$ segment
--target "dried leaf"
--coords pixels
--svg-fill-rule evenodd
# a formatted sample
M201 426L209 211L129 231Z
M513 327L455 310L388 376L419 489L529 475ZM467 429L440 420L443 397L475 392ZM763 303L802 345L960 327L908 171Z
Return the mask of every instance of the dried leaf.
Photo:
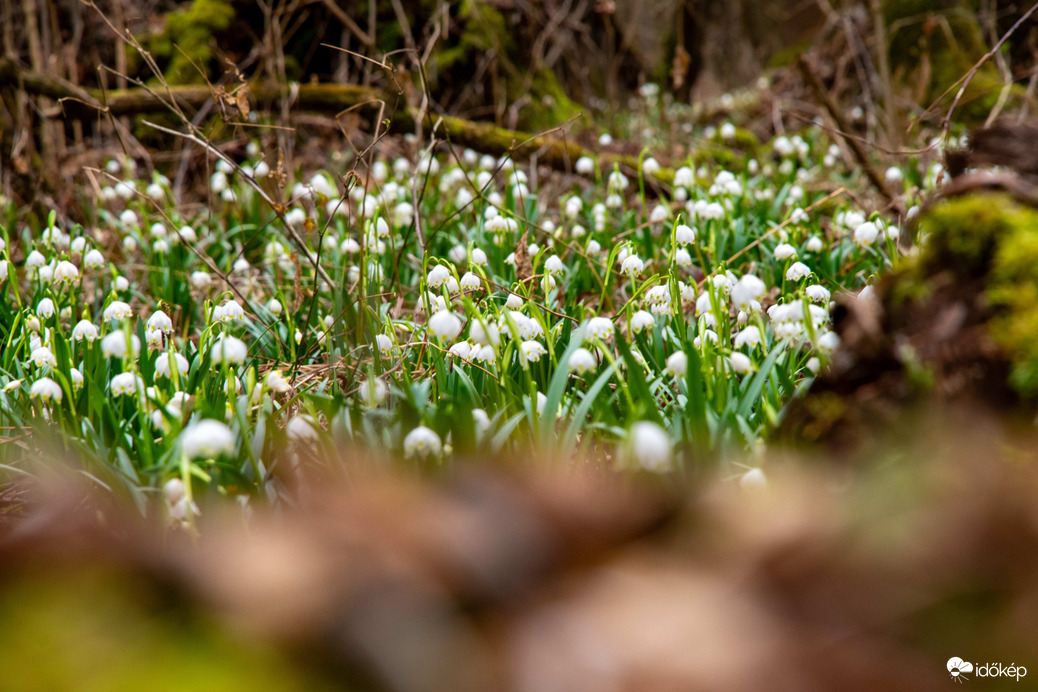
M220 110L222 118L226 121L228 118L227 116L226 103L231 102L231 99L222 85L218 85L212 88L212 97L215 104L217 104Z
M251 110L249 102L249 86L247 82L243 82L231 95L234 103L241 114L242 118L247 120Z
M680 89L683 85L691 63L691 57L682 45L676 45L671 72L672 85L675 90Z
M285 169L285 162L283 152L279 150L278 153L278 160L275 170L270 174L270 178L273 180L279 191L283 191L287 183L287 175Z
M521 282L527 282L533 275L532 262L528 250L528 229L523 235L516 247L515 252L515 264L517 279Z

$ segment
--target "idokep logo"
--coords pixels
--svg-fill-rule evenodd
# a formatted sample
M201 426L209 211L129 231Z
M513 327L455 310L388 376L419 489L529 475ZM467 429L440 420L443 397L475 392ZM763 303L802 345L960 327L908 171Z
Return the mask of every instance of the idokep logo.
M957 657L952 657L947 662L946 668L953 680L960 683L970 679L969 674L979 678L986 678L1007 677L1014 678L1017 682L1028 673L1026 667L1016 666L1014 662L1007 666L1000 663L974 664Z
M973 665L958 657L951 657L947 663L947 668L953 680L959 682L970 679L965 675L973 672Z

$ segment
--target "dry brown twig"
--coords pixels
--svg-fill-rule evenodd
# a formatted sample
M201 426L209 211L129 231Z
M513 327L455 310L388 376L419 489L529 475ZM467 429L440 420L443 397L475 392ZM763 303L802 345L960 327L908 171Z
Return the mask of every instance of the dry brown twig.
M905 213L902 202L888 188L884 179L870 159L861 141L856 138L845 138L846 142L851 149L870 181L880 194L897 210L899 215L903 217ZM850 130L839 107L833 100L805 56L801 55L797 62L798 68L808 83L815 97L823 106L836 123L838 130L846 132Z
M960 85L953 101L942 122L942 139L947 140L953 113L964 95L969 84L982 66L990 59L995 56L1012 34L1016 32L1018 28L1038 10L1038 3L1036 3L1027 10L999 40L992 49L978 60L963 77L945 91L935 102L940 102L958 83Z
M332 15L349 30L351 34L369 48L375 48L375 43L373 38L363 31L357 23L342 9L338 5L334 0L320 0Z
M235 161L210 143L179 106L172 89L150 53L130 32L119 29L106 17L92 0L80 0L87 6L93 8L113 31L134 48L148 66L165 91L169 100L163 99L146 85L137 80L138 85L167 106L169 112L177 116L189 132L183 132L157 125L148 121L141 121L146 125L158 131L188 140L205 149L232 167L261 197L279 217L293 242L312 265L318 276L330 285L335 284L295 229L286 221L282 207L274 201L252 176L247 175Z
M330 285L335 285L323 267L317 262L315 257L307 247L305 242L299 235L295 228L285 221L281 206L274 201L252 176L247 175L231 158L207 141L190 133L186 133L161 126L146 120L142 120L143 124L156 130L170 135L188 140L197 145L204 148L218 158L236 169L240 176L250 185L277 214L279 218L283 221L290 237L311 263L320 277Z

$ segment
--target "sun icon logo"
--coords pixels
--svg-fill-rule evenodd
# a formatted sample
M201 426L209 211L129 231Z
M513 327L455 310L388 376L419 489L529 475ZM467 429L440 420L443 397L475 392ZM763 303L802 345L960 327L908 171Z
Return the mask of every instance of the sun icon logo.
M958 657L951 657L947 663L947 668L953 680L960 682L969 679L964 675L967 673L972 673L974 668L972 663L967 662Z

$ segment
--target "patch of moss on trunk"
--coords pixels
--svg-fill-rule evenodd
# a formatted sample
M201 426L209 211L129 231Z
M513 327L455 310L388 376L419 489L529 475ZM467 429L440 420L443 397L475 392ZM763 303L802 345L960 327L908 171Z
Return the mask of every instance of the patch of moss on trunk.
M933 208L921 221L920 228L927 238L913 269L888 280L890 297L921 301L927 300L929 281L937 272L951 272L960 281L982 280L983 298L990 307L991 315L987 327L988 334L1010 362L1010 385L1023 396L1032 398L1038 395L1038 211L1017 202L1007 195L980 194L946 201ZM896 309L900 301L891 300L889 308Z
M169 60L163 75L170 84L182 84L203 83L212 66L214 34L228 28L236 15L230 0L194 0L188 6L170 13L166 18L166 24L162 32L147 39L145 44L156 59Z
M436 90L436 74L474 74L480 61L488 54L495 58L499 78L491 80L497 97L509 105L522 100L527 104L519 108L517 126L521 129L536 131L551 128L580 115L583 110L568 97L554 72L546 66L535 66L532 74L523 47L517 44L515 33L508 25L502 11L485 2L465 0L458 6L457 17L463 28L456 42L446 44L432 53L429 69L433 89Z
M978 18L977 3L966 0L885 0L884 17L889 37L890 66L895 87L913 102L928 106L950 90L941 103L938 113L942 118L957 91L956 83L989 51ZM1003 86L1003 81L994 62L988 61L979 69L970 82L956 110L956 121L968 124L982 122L996 103ZM1025 90L1014 87L1015 95L1021 96Z

